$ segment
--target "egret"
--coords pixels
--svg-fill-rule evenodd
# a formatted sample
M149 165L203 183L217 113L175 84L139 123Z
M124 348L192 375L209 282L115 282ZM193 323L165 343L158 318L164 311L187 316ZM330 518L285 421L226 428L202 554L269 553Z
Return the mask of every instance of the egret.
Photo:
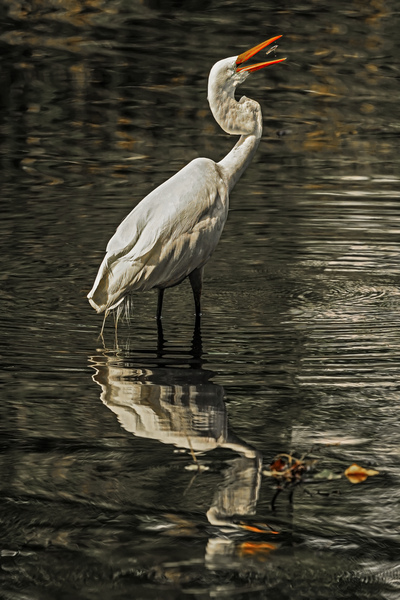
M256 54L282 36L275 36L248 50L239 55L221 60L211 68L208 83L208 99L211 111L216 121L226 133L241 136L233 148L218 164L207 158L196 158L144 198L121 223L108 243L105 256L101 264L92 289L87 296L92 307L99 313L105 312L104 322L109 312L119 307L132 291L158 290L157 319L161 319L164 290L179 284L188 277L193 291L196 319L201 316L201 295L204 266L210 258L217 245L227 218L230 192L249 164L259 144L262 133L262 116L260 104L244 96L238 102L235 98L236 87L247 79L250 73L285 60L285 58L245 65Z

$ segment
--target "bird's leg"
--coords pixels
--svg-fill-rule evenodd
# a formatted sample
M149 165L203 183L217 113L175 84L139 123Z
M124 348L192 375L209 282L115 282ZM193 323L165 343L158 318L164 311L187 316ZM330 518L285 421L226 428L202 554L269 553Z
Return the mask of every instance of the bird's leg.
M190 273L189 278L193 293L194 300L195 304L195 309L196 319L199 319L201 316L201 295L202 289L203 271L203 267L196 269Z
M162 309L163 303L164 289L158 289L158 295L157 312L156 317L158 321L162 318Z
M114 315L114 332L115 336L114 340L115 348L118 349L118 323L121 312L121 309L119 305L117 309L113 311Z
M104 338L103 334L105 325L106 319L110 311L106 310L104 315L103 322L99 338L101 338L104 344Z

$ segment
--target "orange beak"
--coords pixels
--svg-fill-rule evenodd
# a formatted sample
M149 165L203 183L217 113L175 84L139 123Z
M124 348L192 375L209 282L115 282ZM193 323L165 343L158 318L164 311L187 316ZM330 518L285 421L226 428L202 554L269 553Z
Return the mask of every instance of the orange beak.
M260 51L269 45L277 40L283 36L278 35L246 51L238 56L236 61L236 65L240 65L247 61ZM285 58L259 63L243 67L237 67L237 72L245 71L252 72L256 71L265 67L278 63L282 62L287 59Z

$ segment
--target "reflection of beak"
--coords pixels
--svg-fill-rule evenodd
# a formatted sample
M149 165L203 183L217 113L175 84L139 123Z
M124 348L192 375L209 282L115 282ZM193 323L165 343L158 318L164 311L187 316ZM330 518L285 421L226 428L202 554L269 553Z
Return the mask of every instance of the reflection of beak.
M280 533L279 532L272 530L269 526L265 526L265 528L261 529L259 527L253 526L248 525L244 523L239 523L240 528L251 532L265 534L274 534L278 535Z
M258 45L246 51L238 56L236 61L236 65L240 65L247 61L264 48L283 36L279 35L265 41ZM283 58L270 61L258 63L257 64L241 67L237 67L237 72L245 71L252 72L263 68L286 60L286 58Z
M246 542L240 545L240 554L243 556L260 556L267 554L272 551L277 549L278 547L274 544L263 542Z

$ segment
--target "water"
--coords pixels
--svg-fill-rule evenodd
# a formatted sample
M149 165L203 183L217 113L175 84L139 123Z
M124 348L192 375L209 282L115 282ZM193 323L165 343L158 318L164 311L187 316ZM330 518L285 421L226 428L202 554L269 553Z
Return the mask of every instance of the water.
M1 248L1 491L0 596L8 599L243 598L398 598L400 525L398 514L400 478L398 407L400 354L399 295L400 221L400 110L398 101L399 15L395 1L287 4L222 2L105 2L28 5L9 0L2 9L0 146L2 195ZM112 319L106 324L104 348L98 338L101 321L85 300L110 235L136 202L195 156L222 157L234 143L214 123L206 102L208 70L217 59L236 54L277 33L284 35L274 54L289 60L252 76L241 91L262 105L265 129L257 155L232 195L230 215L220 243L206 270L202 330L195 329L190 287L185 283L165 294L163 331L156 331L154 293L134 296L132 321L121 323L116 344ZM280 485L267 471L277 453L290 453L316 463L295 485ZM352 462L380 473L354 485L342 473ZM253 530L231 526L239 520Z

